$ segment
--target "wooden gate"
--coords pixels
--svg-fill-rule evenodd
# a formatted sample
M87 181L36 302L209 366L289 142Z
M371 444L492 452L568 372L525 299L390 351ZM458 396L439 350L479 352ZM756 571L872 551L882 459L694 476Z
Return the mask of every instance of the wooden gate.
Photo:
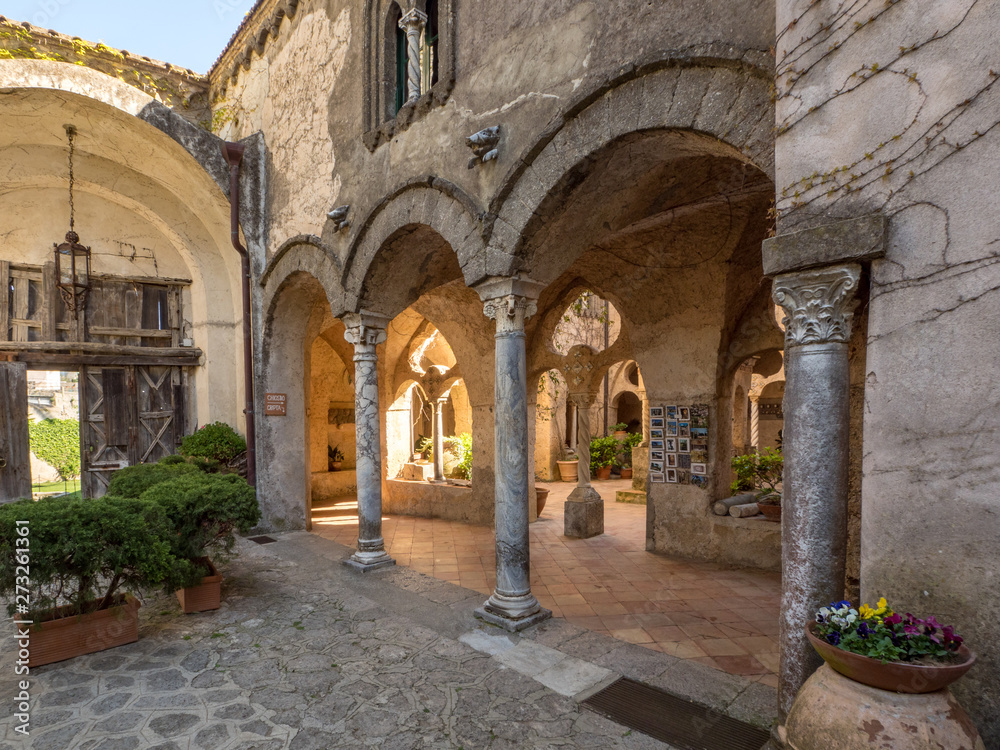
M82 488L85 497L99 497L105 494L112 473L117 469L134 464L155 462L164 456L174 453L184 433L182 371L181 367L163 366L128 365L119 367L82 367L80 381Z
M0 503L10 502L18 499L31 497L31 479L28 423L27 373L25 364L0 361Z

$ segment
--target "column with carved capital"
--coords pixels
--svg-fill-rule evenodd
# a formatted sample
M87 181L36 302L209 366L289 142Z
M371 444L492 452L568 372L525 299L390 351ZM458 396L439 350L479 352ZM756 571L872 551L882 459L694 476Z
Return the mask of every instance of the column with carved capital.
M415 100L421 96L421 76L420 43L428 18L426 14L417 9L413 8L403 15L399 22L399 27L405 31L407 40L407 102Z
M493 279L482 284L478 290L484 302L484 313L496 322L495 347L495 449L494 464L495 490L496 588L482 608L475 611L476 616L511 631L518 631L551 616L551 611L542 608L530 590L529 517L529 492L532 479L529 475L528 444L526 356L524 322L536 309L535 300L541 285L523 279Z
M389 319L379 315L363 312L343 316L346 340L354 345L355 385L356 462L359 528L357 550L346 562L349 566L365 571L396 564L386 552L381 530L382 508L380 422L378 387L377 346L386 340L386 329Z
M786 386L784 398L782 529L782 601L780 624L779 710L783 721L799 689L821 662L805 637L804 627L813 619L818 608L843 598L845 582L847 519L849 411L849 371L848 344L861 268L856 263L780 275L774 278L773 300L784 309Z
M591 485L590 474L591 408L596 400L596 395L589 393L571 393L568 400L575 405L577 414L577 425L578 485L568 496L564 509L564 535L576 538L589 538L603 533L604 525L604 514L603 501L600 495Z

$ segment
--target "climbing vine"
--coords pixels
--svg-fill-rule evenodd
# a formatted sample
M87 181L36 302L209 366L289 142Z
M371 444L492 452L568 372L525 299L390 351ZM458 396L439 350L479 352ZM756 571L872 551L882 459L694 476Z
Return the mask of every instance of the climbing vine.
M31 451L40 459L55 468L63 480L79 476L81 466L79 424L76 419L46 419L41 421L29 423L29 439Z

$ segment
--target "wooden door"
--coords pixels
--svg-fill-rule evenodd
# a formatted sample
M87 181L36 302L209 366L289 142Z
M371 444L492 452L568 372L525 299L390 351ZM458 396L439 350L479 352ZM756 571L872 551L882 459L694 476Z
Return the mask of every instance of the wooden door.
M104 367L81 367L80 405L81 409L81 448L84 497L99 497L105 494L113 472L126 466L157 461L164 456L174 453L183 433L183 396L180 367L135 366Z
M25 363L0 362L0 504L31 497L31 479L28 425L27 371Z

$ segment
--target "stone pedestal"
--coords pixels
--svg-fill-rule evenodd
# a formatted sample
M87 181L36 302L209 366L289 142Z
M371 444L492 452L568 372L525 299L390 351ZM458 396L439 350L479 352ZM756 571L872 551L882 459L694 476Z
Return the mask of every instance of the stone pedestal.
M386 552L381 531L382 507L380 421L376 346L386 340L387 318L369 313L344 315L345 338L354 345L355 377L357 476L359 532L357 551L344 563L361 571L367 571L394 565L395 561Z
M773 299L785 310L785 363L786 371L782 532L782 599L780 622L779 716L786 716L799 689L821 663L806 637L804 628L820 606L843 598L846 565L849 405L849 378L848 345L860 267L854 264L780 275L774 279Z
M598 494L597 500L567 500L564 507L564 534L569 537L580 538L588 538L602 534L604 530L604 508L603 501ZM591 488L591 492L597 493Z
M534 479L529 476L526 359L524 321L535 311L535 300L541 287L537 283L519 279L492 279L479 287L486 315L496 321L495 348L495 514L497 583L494 592L481 608L475 611L476 616L510 631L519 631L551 616L551 611L542 608L530 590L529 511L530 488Z

